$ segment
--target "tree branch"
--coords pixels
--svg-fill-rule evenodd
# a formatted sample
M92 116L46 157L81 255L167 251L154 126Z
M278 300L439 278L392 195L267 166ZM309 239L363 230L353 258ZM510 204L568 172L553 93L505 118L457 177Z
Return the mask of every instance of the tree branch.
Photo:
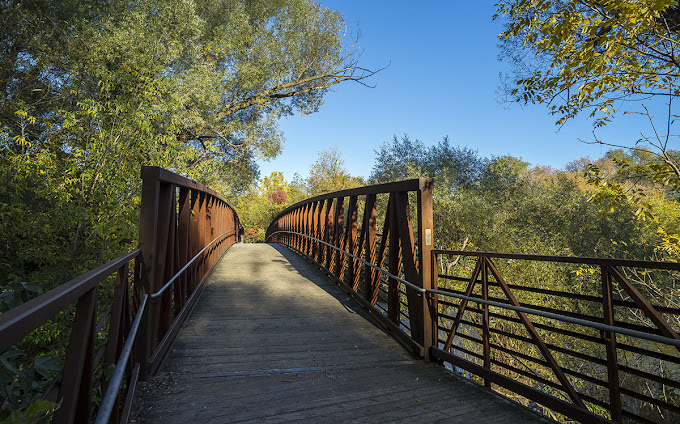
M384 67L374 71L364 68L356 66L351 66L344 68L321 74L298 79L271 88L245 98L239 101L232 102L217 114L217 119L224 119L230 115L244 109L257 105L264 105L276 100L298 96L326 89L345 81L354 81L368 87L373 87L364 83L363 80L371 77L387 67ZM311 87L298 88L311 83L315 83Z

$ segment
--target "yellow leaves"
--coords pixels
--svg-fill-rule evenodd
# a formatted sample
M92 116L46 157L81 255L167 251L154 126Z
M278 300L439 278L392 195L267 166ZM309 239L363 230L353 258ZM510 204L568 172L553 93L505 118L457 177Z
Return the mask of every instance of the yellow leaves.
M19 116L22 120L28 121L31 124L35 124L37 119L33 116L29 115L27 111L19 109L14 113Z
M289 194L290 189L281 172L273 171L268 177L264 177L260 182L260 192L263 197L265 197L274 190L282 190L288 194Z
M18 144L23 147L30 147L31 145L30 141L29 141L24 137L20 136L16 136L14 137L13 138L14 142Z
M663 53L655 54L661 42L671 51L676 51L680 44L680 34L674 32L670 35L659 36L659 18L665 19L664 10L678 3L666 0L650 1L614 0L607 2L606 6L570 0L562 2L538 2L518 0L501 3L497 8L497 16L507 14L507 30L501 34L500 39L515 39L516 43L508 42L511 49L521 45L523 50L534 53L543 66L537 66L540 76L534 79L539 83L532 87L520 86L520 90L513 95L517 101L542 103L555 98L554 93L568 93L564 102L566 108L552 111L560 115L558 125L563 123L585 109L592 108L595 114L604 114L605 118L596 120L593 124L596 128L607 124L615 112L606 102L612 93L626 93L631 96L635 94L630 88L634 86L648 87L650 91L664 92L673 87L674 81L660 82L659 77L669 74L674 67L672 59L665 59Z
M595 269L591 267L578 267L580 268L573 272L576 276L586 275L588 274L592 275L595 273Z
M658 249L668 254L672 257L674 262L680 257L680 234L668 234L660 225L657 229L656 233L660 237L660 241L658 245Z

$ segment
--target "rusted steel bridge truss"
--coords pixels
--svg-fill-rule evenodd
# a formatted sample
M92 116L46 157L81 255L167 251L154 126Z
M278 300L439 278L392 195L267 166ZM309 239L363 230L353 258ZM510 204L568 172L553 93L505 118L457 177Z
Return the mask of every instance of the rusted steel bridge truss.
M267 241L286 245L314 262L362 305L373 317L414 355L439 364L525 403L535 402L558 414L583 422L652 422L680 417L680 361L679 310L648 299L635 281L652 272L666 279L677 278L678 263L513 254L434 249L432 179L417 179L341 191L311 198L287 208L274 218L267 231ZM198 298L216 261L238 238L239 220L234 208L207 187L160 168L144 166L139 248L87 273L0 316L0 352L4 352L51 318L76 305L64 369L43 397L61 402L52 422L127 422L137 381L157 371L171 343ZM100 286L109 281L115 288L109 311L98 311ZM90 413L95 391L107 392L94 417ZM558 272L572 286L551 286L553 272ZM115 364L112 378L102 371Z

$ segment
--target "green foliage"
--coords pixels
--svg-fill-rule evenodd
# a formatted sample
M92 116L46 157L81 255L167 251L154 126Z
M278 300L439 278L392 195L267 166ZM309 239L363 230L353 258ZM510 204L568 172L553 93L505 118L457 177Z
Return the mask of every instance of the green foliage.
M289 188L286 182L282 173L274 171L269 176L262 179L260 183L260 191L261 195L265 196L269 195L272 191L277 190L282 190L287 193L289 192Z
M680 238L677 233L680 223L677 218L678 210L674 201L680 193L680 179L673 166L673 162L659 161L658 155L642 154L627 155L622 151L616 151L609 155L615 168L615 172L603 173L598 163L590 164L586 170L586 176L589 184L596 188L589 200L601 207L598 217L614 213L623 205L632 205L635 209L635 216L642 221L647 221L656 228L656 248L662 259L677 261L680 256ZM668 155L676 155L675 151L669 151ZM667 232L667 228L674 229L671 233Z
M376 153L376 160L370 180L378 183L425 177L437 176L437 190L435 194L461 187L470 187L478 182L485 159L479 158L476 152L464 147L451 147L447 136L438 144L428 148L419 140L411 140L407 134L400 139L395 135L390 143L384 142Z
M340 151L336 147L332 147L327 150L318 152L318 157L316 162L310 166L309 175L304 184L304 190L310 197L327 193L361 186L365 184L363 178L351 176L345 168L345 161L342 159Z
M402 180L424 176L421 168L425 162L427 155L425 145L419 140L412 140L405 134L400 140L395 134L391 143L387 142L383 142L379 151L375 151L376 158L370 180L379 183Z
M343 17L309 0L225 1L57 2L37 1L3 3L0 7L0 45L3 50L0 89L0 219L11 224L0 229L0 284L31 280L47 290L131 248L136 244L140 185L139 174L141 165L158 165L206 183L230 199L245 192L258 175L256 160L266 160L279 154L283 138L276 119L295 113L307 114L317 110L329 88L343 81L360 81L373 73L358 67L353 43L346 44Z
M57 358L49 356L39 356L32 363L25 364L21 357L25 354L20 350L14 347L0 355L0 387L2 391L3 402L0 408L0 422L17 423L25 423L34 422L52 412L58 407L57 403L40 400L40 398L51 382L57 372L61 371L63 365L62 361Z
M2 287L0 293L0 313L5 312L25 302L34 294L39 294L43 291L41 287L35 283L22 281L20 282L13 282Z
M61 360L56 357L47 355L40 355L31 361L31 356L16 346L0 355L0 388L3 400L0 406L0 423L32 423L51 413L58 407L56 403L40 400L40 398L52 379L62 368L63 364ZM0 293L0 314L23 303L44 290L34 282L13 282L2 287Z
M517 85L509 94L517 101L549 104L550 111L558 116L558 125L587 109L592 117L597 117L593 126L600 127L610 121L618 101L647 99L651 96L677 96L680 92L676 77L678 70L677 52L680 39L677 21L677 2L673 0L614 0L605 2L568 0L550 0L536 1L513 0L499 2L494 18L503 20L506 26L500 37L504 48L515 62L516 75L512 83Z
M510 59L514 73L509 94L516 102L547 103L551 112L559 117L557 123L561 124L583 111L589 111L595 128L606 125L615 113L617 105L641 105L638 111L625 110L624 114L635 113L647 117L652 135L643 135L627 153L619 149L608 153L610 163L606 172L596 163L586 168L588 182L597 189L589 199L602 207L599 217L613 213L625 204L632 205L639 220L653 222L656 227L657 249L666 259L677 260L680 248L677 226L669 227L662 217L663 212L653 207L651 198L661 198L661 209L667 209L664 198L677 199L680 192L680 156L671 146L677 138L672 132L676 116L673 109L673 101L680 93L677 77L680 65L677 55L680 45L679 6L675 0L615 0L604 2L571 0L539 1L512 0L498 3L495 18L505 21L505 31L500 35L505 58ZM662 99L666 104L665 122L661 125L643 102L654 98ZM596 138L597 143L610 144Z
M7 418L0 421L3 424L31 424L39 422L44 418L49 417L60 405L53 402L38 399L34 401L24 410L14 410Z
M264 242L266 230L273 217L286 207L289 203L278 203L271 198L268 194L262 194L255 188L251 188L246 194L239 197L235 205L238 214L241 222L245 229L244 242Z

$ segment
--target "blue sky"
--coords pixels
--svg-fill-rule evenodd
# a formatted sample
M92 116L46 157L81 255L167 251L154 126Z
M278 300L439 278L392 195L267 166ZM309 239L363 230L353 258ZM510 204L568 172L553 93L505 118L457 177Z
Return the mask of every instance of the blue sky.
M436 144L448 135L452 145L466 146L477 150L481 156L510 155L520 157L534 165L547 165L560 169L568 162L584 156L600 158L609 148L582 143L579 139L593 141L591 122L584 118L569 122L558 131L545 106L526 106L501 103L497 94L500 73L505 65L498 61L497 35L502 31L501 23L492 21L494 1L432 1L428 2L353 0L322 0L322 4L342 13L350 30L354 31L358 24L361 32L359 44L364 51L359 64L374 69L389 65L369 82L377 86L371 89L352 83L338 84L334 92L328 94L319 112L304 117L296 116L280 120L280 127L287 138L283 153L273 161L260 162L261 178L279 170L289 182L295 173L306 176L319 151L338 146L350 174L369 177L374 163L376 150L383 142L404 134L430 145ZM631 144L639 134L624 116L597 136L610 142Z

